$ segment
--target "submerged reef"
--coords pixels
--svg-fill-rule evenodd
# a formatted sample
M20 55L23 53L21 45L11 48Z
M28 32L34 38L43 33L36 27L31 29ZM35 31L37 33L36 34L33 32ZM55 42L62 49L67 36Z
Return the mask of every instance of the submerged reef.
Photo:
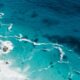
M54 43L54 42L57 43L55 42L62 44L66 44L71 48L78 53L79 56L80 54L80 42L79 38L78 38L71 36L67 36L63 37L56 35L51 36L47 35L44 35L44 37L45 37L50 41Z

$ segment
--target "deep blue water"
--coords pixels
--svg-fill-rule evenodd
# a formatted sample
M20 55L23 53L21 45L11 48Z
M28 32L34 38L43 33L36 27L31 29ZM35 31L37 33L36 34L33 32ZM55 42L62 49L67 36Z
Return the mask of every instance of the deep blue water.
M8 54L1 56L0 58L4 60L13 60L13 62L11 66L13 68L20 68L23 73L23 70L29 67L29 68L27 71L25 70L25 75L28 75L29 77L30 78L26 80L80 80L80 0L38 0L0 0L0 12L2 12L5 14L1 20L0 18L0 24L4 24L6 25L1 25L0 30L0 35L5 36L7 36L7 38L4 37L0 39L4 41L8 40L12 42L14 46L14 49ZM19 36L20 34L24 36L21 37L29 40L27 41L23 41L21 42L16 38L13 36ZM8 31L8 27L11 22L13 24L12 31ZM62 53L64 53L63 58L61 63L60 61L60 57ZM61 53L59 49L63 50L62 51ZM58 44L59 45L54 45L54 44ZM35 42L36 44L36 45L34 44ZM9 37L12 36L14 37ZM5 80L7 79L2 79ZM13 79L16 80L18 79Z

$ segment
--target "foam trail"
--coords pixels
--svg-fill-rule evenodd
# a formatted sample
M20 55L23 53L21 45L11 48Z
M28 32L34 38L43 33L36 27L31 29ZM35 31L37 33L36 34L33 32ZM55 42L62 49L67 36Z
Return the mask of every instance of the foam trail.
M75 75L73 73L69 72L68 75L68 80L72 80L72 77Z
M38 43L26 38L25 39L21 33L21 36L16 36L16 39L17 37L20 42L26 41L24 42L28 42L36 46L44 45L48 45L57 46L63 46L57 43L48 43L40 42L42 43L38 42Z
M11 31L13 26L12 22L8 28L8 31L12 32Z
M80 75L80 71L75 70L74 72L79 75Z
M33 44L34 45L46 45L46 43L37 43L25 38L21 38L23 39L19 39L19 41L25 41Z
M36 46L46 45L50 45L54 47L57 46L58 46L62 47L63 45L56 43L49 43L39 42L35 42L29 39L25 38L24 38L23 34L20 33L19 35L10 36L6 36L0 35L0 38L14 38L21 42L27 42L32 44Z
M31 74L36 73L34 72L39 72L46 71L52 67L50 66L54 66L58 63L56 62L51 65L49 65L46 67L40 68L37 70L32 71Z
M2 18L4 15L5 14L1 12L0 15L0 19L2 19Z
M54 47L59 50L60 54L60 61L58 62L63 62L63 58L65 54L61 47Z

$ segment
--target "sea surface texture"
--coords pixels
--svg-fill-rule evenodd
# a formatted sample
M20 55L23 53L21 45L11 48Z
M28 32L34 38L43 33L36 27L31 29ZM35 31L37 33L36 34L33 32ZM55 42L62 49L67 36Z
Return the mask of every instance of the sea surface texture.
M0 80L80 80L80 0L0 0Z

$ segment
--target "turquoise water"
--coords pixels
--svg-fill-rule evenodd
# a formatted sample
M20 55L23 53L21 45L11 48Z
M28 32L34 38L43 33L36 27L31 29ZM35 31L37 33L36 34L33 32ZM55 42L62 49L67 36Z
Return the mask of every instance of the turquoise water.
M80 8L80 0L37 0L0 0L0 12L2 12L5 14L1 20L0 18L0 25L1 23L0 30L0 35L4 36L2 37L0 37L0 40L4 41L8 41L7 40L12 42L14 47L8 54L4 54L0 56L1 59L0 60L7 61L13 61L10 63L13 63L9 67L13 69L14 70L18 68L19 68L21 73L29 77L28 78L22 80L80 80ZM1 78L0 80L21 80L19 79L13 79ZM8 30L9 26L12 22L13 25L11 31ZM20 41L21 39L25 39L25 40ZM61 54L63 55L61 60Z

